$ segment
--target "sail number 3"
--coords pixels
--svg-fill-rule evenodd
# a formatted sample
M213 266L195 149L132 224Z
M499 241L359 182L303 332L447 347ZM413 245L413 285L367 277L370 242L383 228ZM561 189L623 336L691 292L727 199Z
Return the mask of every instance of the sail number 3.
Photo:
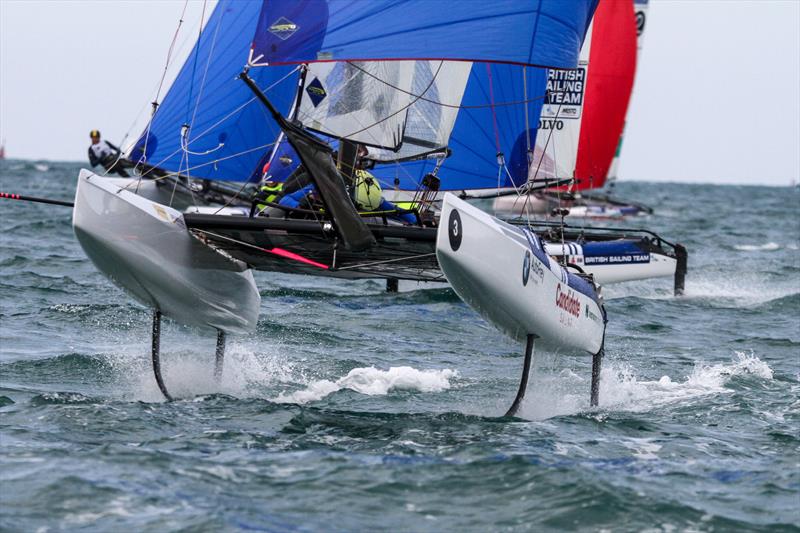
M460 215L457 210L453 209L450 214L448 224L448 233L450 246L453 251L457 251L461 245L462 237L462 227Z

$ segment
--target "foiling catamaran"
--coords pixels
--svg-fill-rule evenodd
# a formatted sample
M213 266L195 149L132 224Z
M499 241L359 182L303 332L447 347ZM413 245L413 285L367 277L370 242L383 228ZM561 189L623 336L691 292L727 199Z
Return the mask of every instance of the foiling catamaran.
M137 179L106 178L84 169L79 175L73 215L75 234L96 267L153 311L152 356L156 380L166 399L170 397L160 372L160 327L162 314L184 324L217 330L216 374L222 373L226 334L253 331L261 302L251 269L337 277L450 282L459 296L507 334L526 342L524 369L519 391L508 414L515 414L524 395L535 339L559 349L581 349L593 354L591 405L597 405L606 316L596 281L641 278L641 267L656 257L664 270L685 271L685 252L654 235L569 228L563 224L535 225L528 218L505 223L461 199L481 196L481 189L514 190L523 196L535 189L565 182L538 178L532 170L547 79L553 69L574 70L597 0L546 0L539 3L460 1L443 10L437 2L393 0L354 3L343 0L239 2L220 0L181 72L129 154L144 174ZM175 210L176 191L182 182L184 199L207 192L193 187L192 178L212 186L218 180L247 182L258 178L265 162L300 161L313 183L323 209L287 209L279 216L232 216L228 210L246 186L227 196L223 205L210 209ZM377 179L395 185L384 189L387 198L408 203L396 212L359 212L352 197L357 146L367 145ZM401 224L393 215L413 213L416 224ZM242 34L253 34L252 46L242 46ZM155 169L161 173L156 179L141 179ZM682 288L682 274L676 277L676 289Z

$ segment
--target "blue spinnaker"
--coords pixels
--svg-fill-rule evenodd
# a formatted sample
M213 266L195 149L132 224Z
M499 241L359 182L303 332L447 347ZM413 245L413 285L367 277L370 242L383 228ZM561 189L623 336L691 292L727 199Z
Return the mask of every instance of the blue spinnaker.
M538 122L545 94L548 69L505 64L474 63L472 68L449 144L453 154L444 161L438 173L442 190L462 190L517 186L524 184L528 178L528 152L535 144ZM374 172L384 187L393 187L395 183L402 190L415 190L425 175L434 169L436 161L432 159L377 166ZM498 163L498 154L502 154L507 170ZM525 111L527 105L527 122Z
M425 59L441 59L509 63L559 68L574 68L597 0L460 0L453 2L426 0L264 0L253 42L251 64L281 64L319 61Z
M166 170L188 174L193 177L217 180L241 181L259 178L261 169L280 131L276 124L242 81L236 79L246 62L261 3L256 0L220 0L193 49L153 118L149 130L145 129L129 156L136 162L146 155L145 162ZM277 108L288 114L296 92L298 74L292 74L293 66L256 69L250 75L266 93ZM181 131L184 124L190 126L184 151Z

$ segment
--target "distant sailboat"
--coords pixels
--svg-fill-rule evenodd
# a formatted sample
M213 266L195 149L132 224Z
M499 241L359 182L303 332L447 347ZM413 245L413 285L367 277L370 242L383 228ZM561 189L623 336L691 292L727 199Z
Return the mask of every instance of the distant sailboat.
M582 51L578 70L573 71L551 70L548 77L548 94L538 126L540 130L531 154L533 172L531 178L541 180L574 177L575 181L570 186L533 195L525 202L525 209L544 215L562 216L561 209L566 208L568 216L601 219L610 219L648 213L650 209L635 203L617 200L593 191L603 188L615 167L636 68L639 15L634 9L634 0L600 3ZM498 197L494 203L495 211L504 214L520 214L521 204L514 197Z
M0 143L0 160L4 160L6 158L5 145L5 139L3 139Z

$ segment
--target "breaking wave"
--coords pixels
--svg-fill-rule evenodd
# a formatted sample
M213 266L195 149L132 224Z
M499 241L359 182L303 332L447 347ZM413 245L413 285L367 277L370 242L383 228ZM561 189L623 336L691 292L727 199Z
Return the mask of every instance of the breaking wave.
M759 379L773 380L773 371L769 365L753 354L737 352L731 362L722 364L697 363L690 374L684 380L677 380L665 375L656 380L644 380L637 377L633 369L627 364L609 362L601 373L600 396L600 409L604 411L621 411L644 412L668 405L690 401L700 397L734 392L725 385L734 377L749 375ZM529 389L520 415L528 419L543 419L585 412L588 408L589 376L581 376L569 370L564 370L556 374L537 376Z
M394 390L413 390L421 392L439 392L451 388L451 380L459 375L455 370L448 369L434 370L420 370L410 367L391 367L387 370L382 370L371 366L353 369L345 376L334 381L326 380L320 380L312 382L304 389L290 393L282 393L272 400L281 403L296 403L303 404L319 400L339 390L348 389L365 395L385 395Z
M756 306L800 294L800 285L795 279L790 277L777 282L769 282L762 274L744 273L736 277L706 273L693 274L691 270L687 277L684 295L675 296L672 287L672 280L667 278L623 283L603 287L604 296L608 300L633 297L649 300L670 300L683 301L702 300L711 307L735 308Z
M781 247L778 243L772 242L768 242L768 243L757 245L744 244L740 245L734 245L734 249L741 251L775 251L780 249Z

